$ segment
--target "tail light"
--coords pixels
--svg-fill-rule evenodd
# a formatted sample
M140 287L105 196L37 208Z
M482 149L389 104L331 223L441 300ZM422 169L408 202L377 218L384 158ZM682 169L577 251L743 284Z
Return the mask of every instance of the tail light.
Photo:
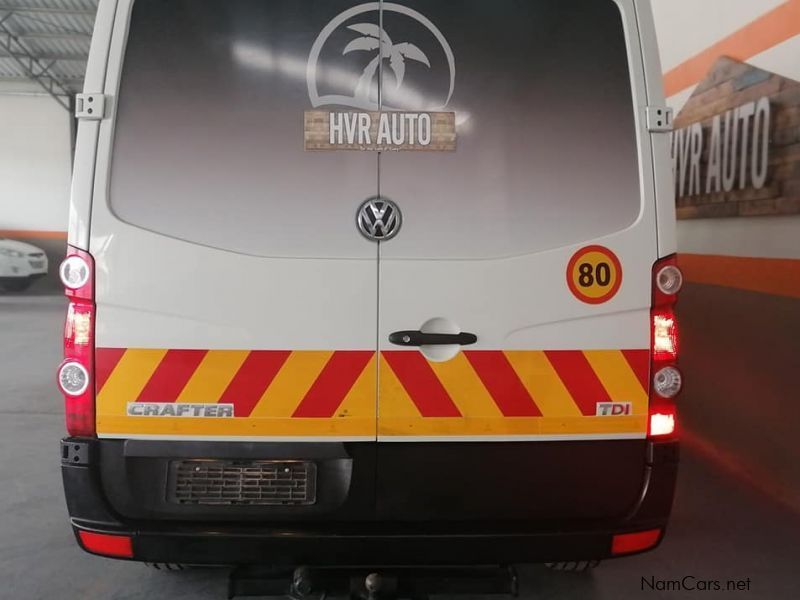
M667 309L653 309L652 314L652 351L653 359L658 362L673 361L677 360L678 350L678 338L677 323L675 315L671 307Z
M651 437L666 436L674 434L676 427L676 412L674 404L673 406L666 406L654 407L650 412L649 433Z
M132 538L128 535L120 535L104 534L80 530L78 536L81 544L86 551L105 556L124 558L133 558Z
M648 431L648 437L662 439L675 437L677 426L676 406L674 400L682 388L683 379L677 364L679 349L679 333L677 319L674 310L683 279L674 254L656 262L653 268L652 290L651 327L650 403Z
M62 262L59 272L69 302L64 332L64 360L59 367L57 377L58 385L65 399L65 409L67 432L73 436L95 436L94 345L95 308L94 299L94 263L89 253L69 246L66 259Z
M661 537L662 529L652 529L633 533L617 534L612 537L612 555L619 555L628 554L645 550L654 547L658 542Z

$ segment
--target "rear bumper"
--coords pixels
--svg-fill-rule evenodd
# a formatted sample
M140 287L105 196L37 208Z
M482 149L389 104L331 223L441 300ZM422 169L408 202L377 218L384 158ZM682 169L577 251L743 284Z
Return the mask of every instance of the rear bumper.
M327 519L254 521L174 520L123 517L115 510L104 491L101 471L96 464L99 453L95 442L83 445L87 440L65 440L67 447L71 443L72 454L62 452L62 471L68 508L74 530L131 536L134 560L191 564L350 565L439 565L504 564L612 558L612 538L616 534L656 529L665 529L671 507L677 469L677 444L648 444L645 475L640 496L625 515L599 519L558 519L502 520L502 506L498 509L496 518L458 521L431 520L412 522L395 522L385 519L341 520Z
M96 525L73 519L72 523L76 533L81 530L132 536L133 560L149 562L203 565L344 566L365 565L448 565L512 564L612 558L611 546L613 534L631 532L629 528L603 531L539 532L474 532L405 533L376 530L368 533L343 527L339 532L286 528L275 529L248 527L246 531L230 527L115 529L97 529ZM665 522L661 522L657 528L664 530Z

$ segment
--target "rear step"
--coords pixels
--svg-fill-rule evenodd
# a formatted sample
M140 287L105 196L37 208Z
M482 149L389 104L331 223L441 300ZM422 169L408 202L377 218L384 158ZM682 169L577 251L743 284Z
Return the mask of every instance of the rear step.
M268 598L318 600L328 597L348 597L354 600L391 600L395 599L426 600L432 594L463 595L503 595L518 596L518 578L514 567L487 566L471 567L420 567L390 567L377 571L363 567L335 568L317 568L299 567L292 572L286 570L263 567L238 567L231 572L228 589L228 598L260 596Z

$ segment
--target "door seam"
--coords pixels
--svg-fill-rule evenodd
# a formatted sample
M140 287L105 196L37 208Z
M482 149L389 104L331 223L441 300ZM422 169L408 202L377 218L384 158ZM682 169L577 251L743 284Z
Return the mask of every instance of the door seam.
M380 382L381 348L380 332L381 318L381 243L377 240L376 245L376 328L375 332L376 354L375 367L376 371L375 408L375 442L378 443L380 414ZM382 97L384 52L383 37L383 0L379 0L378 5L379 46L378 87L377 103L379 115L382 110ZM381 151L378 149L376 160L376 187L377 197L381 198ZM375 470L374 481L377 482L378 472L377 447L374 466Z

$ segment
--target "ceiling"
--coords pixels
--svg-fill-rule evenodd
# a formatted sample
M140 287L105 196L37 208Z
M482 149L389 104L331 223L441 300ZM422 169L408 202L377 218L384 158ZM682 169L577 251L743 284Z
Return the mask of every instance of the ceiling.
M69 111L69 96L81 90L84 76L96 9L98 0L0 0L0 83L4 89L15 88L45 91L51 95Z

